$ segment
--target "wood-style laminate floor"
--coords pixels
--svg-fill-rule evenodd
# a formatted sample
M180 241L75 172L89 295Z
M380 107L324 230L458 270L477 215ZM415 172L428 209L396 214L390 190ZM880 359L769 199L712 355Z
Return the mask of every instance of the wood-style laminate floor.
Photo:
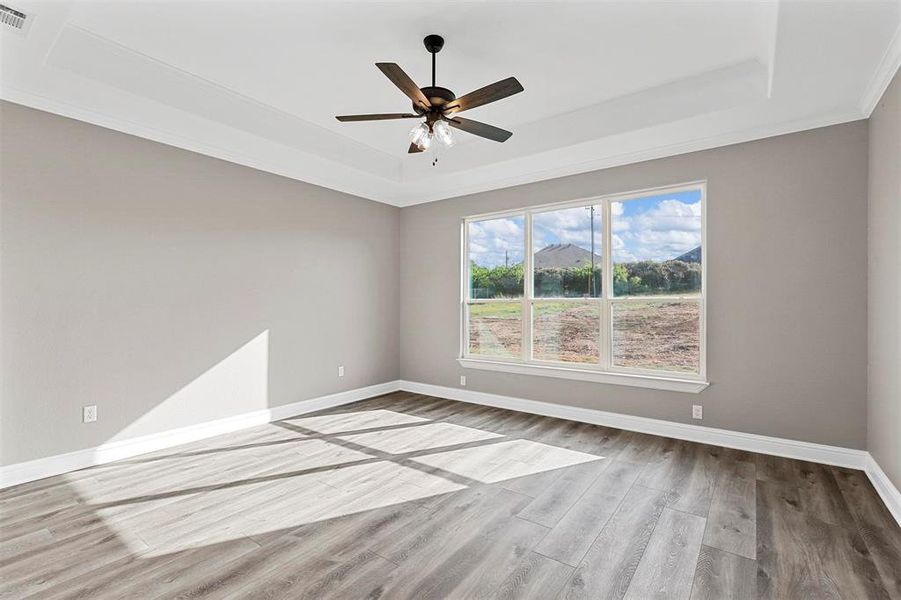
M311 415L307 415L176 448L0 491L0 598L531 598L726 599L730 598L835 599L901 598L901 532L863 473L412 394L398 393Z

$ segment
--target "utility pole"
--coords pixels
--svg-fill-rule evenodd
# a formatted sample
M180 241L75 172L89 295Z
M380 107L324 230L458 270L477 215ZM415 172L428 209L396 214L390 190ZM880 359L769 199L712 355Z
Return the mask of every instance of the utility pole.
M509 266L509 251L507 250L505 250L505 267L508 268Z

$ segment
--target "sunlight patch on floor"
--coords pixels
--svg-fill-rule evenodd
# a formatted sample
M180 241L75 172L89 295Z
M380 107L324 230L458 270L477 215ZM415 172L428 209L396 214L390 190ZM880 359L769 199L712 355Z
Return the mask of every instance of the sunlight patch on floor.
M499 443L432 454L411 459L415 462L434 467L485 483L493 483L596 460L602 460L604 457L583 453L528 440L520 439Z
M158 514L152 522L139 517L110 524L114 530L131 529L123 539L143 539L153 550L140 546L147 557L244 537L260 538L274 532L283 533L304 525L418 500L463 489L466 485L385 460L294 477L279 481L213 490L199 497L168 505L163 510L167 517L160 522Z
M343 464L375 459L372 455L321 439L299 439L293 442L268 447L264 461L259 454L245 451L216 453L202 456L177 457L154 466L156 470L151 472L145 464L123 465L118 472L105 471L102 479L98 478L72 481L73 486L86 502L97 504L154 502L165 498L167 494L185 495L208 492L214 487L237 484L239 488L248 483L274 481L300 476L311 470L322 471Z
M428 419L411 415L383 409L295 418L286 420L287 423L325 434L349 432L382 427L427 422Z
M496 483L604 458L524 439L508 440L496 433L448 423L431 423L426 419L384 410L293 419L297 426L329 432L354 431L394 425L426 424L353 434L287 439L260 428L258 440L275 442L262 453L244 450L242 444L252 443L253 435L242 435L235 452L228 451L175 455L169 460L146 463L122 463L116 473L104 470L102 480L88 476L70 483L93 510L88 518L99 519L133 551L149 557L247 537L257 540L282 535L302 526L407 503L414 507L432 497L461 490L479 483ZM441 451L462 444L477 444L467 448Z
M371 432L342 436L339 439L384 452L396 454L450 446L490 439L504 437L500 434L448 423L438 422L415 427Z

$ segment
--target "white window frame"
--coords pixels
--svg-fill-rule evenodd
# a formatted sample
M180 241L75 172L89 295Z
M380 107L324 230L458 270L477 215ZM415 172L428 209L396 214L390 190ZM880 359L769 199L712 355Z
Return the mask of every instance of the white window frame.
M707 197L706 180L632 191L469 216L462 220L461 230L460 350L457 361L465 368L544 376L695 393L700 392L708 386L706 366L706 347L707 265L708 261L706 227ZM701 295L634 296L613 296L613 259L610 246L612 237L611 203L686 191L701 191ZM534 298L534 285L532 235L532 218L535 214L571 208L602 206L602 295L596 298ZM675 372L616 366L612 360L612 321L614 304L632 302L672 302L699 302L700 353L698 373ZM470 299L470 270L468 230L470 223L505 217L522 217L524 225L524 289L522 299ZM534 359L532 353L533 305L544 302L598 303L600 313L599 341L600 359L596 364L554 362ZM520 302L522 310L522 352L520 357L496 357L469 353L468 305L473 304L495 304Z

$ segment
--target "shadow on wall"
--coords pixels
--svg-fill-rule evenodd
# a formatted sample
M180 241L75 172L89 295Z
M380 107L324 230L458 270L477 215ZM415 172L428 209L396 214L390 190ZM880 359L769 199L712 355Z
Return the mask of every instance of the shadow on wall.
M192 411L198 411L200 407L220 406L241 406L245 413L268 408L269 342L269 329L262 332L173 394L131 422L108 440L113 441L132 438L147 432L160 424L184 422L199 422L206 417L202 414L191 415Z
M113 390L122 381L135 381L140 377L146 377L132 396L119 402L106 390L97 395L98 423L82 423L67 430L91 437L78 438L92 454L94 462L104 463L134 454L135 449L144 452L186 441L184 429L238 416L254 415L256 422L268 422L270 371L269 329L265 329L169 395L163 390L175 388L176 372L184 373L189 367L186 362L198 362L199 356L186 347L181 354L176 351L141 370L136 369L109 376ZM88 397L75 380L67 395L80 404ZM30 460L18 461L5 451L0 464L27 466ZM49 425L42 434L58 439L67 433ZM76 406L59 412L70 413L80 408ZM70 420L81 419L81 414L69 415ZM11 418L6 422L11 425L18 421ZM35 433L35 439L45 439Z
M2 420L0 424L0 464L11 465L93 448L112 441L158 433L397 379L399 209L113 132L87 124L1 102L0 168L3 184L0 206L0 323ZM82 406L97 405L98 422L82 424ZM337 379L336 366L347 366L346 378Z
M123 450L116 442L135 441L148 449L182 442L180 429L270 409L269 329L265 329L179 387L178 382L192 369L197 373L202 354L185 344L173 348L171 353L152 362L137 359L131 352L119 352L120 369L109 369L109 360L115 353L105 353L90 364L84 364L80 380L73 378L64 394L68 399L68 406L52 406L47 401L30 403L28 420L43 419L47 426L33 438L38 448L47 442L73 447L73 452L93 448L94 460L100 462L121 459ZM0 457L0 465L24 465L41 457L20 459L21 449L4 444ZM94 403L98 408L97 422L82 423L81 407ZM6 426L22 425L22 421L5 409L11 406L4 401L4 432L8 433ZM212 334L204 337L204 342L217 347L224 347L224 336ZM78 423L75 427L60 427L52 421L61 418ZM101 386L79 385L86 378L103 382ZM105 369L109 372L105 378L88 374ZM72 372L60 364L56 374Z

